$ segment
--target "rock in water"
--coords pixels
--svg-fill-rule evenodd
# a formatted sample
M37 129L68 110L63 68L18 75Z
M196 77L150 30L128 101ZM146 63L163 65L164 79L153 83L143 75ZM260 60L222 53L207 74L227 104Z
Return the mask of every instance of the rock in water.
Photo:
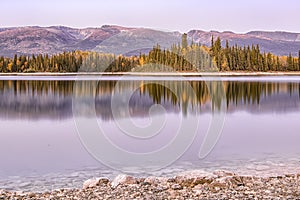
M131 176L123 174L118 175L112 182L111 185L112 188L116 188L118 185L123 184L135 184L137 183L137 179Z
M81 188L85 189L93 187L95 187L100 184L103 183L103 184L107 184L109 181L109 179L105 177L101 177L99 178L95 178L86 180L83 184L83 187Z
M223 170L217 170L212 173L220 178L221 177L235 176L236 174L232 172Z
M181 185L181 186L192 187L199 184L210 184L216 176L217 175L215 175L211 173L200 170L193 170L195 171L190 171L181 173L176 176L175 178L175 182Z
M150 176L146 178L145 177L144 183L155 184L165 184L168 180L168 178L164 177L160 177Z

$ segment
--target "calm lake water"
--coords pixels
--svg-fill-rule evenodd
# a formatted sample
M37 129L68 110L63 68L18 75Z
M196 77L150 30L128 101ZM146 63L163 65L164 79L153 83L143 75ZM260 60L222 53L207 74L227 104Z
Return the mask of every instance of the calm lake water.
M153 175L170 176L182 171L198 169L208 171L223 169L234 171L241 174L266 175L300 172L300 122L300 77L294 76L256 77L189 77L185 78L171 77L106 76L100 77L18 77L20 76L8 77L2 76L0 80L0 188L12 190L50 190L62 187L81 187L82 182L89 178L102 176L113 177L125 170L121 167L125 165L130 172L139 172L139 176ZM93 140L95 148L102 152L104 163L98 160L97 154L93 152L84 138L95 130L94 121L110 142L123 151L137 154L161 151L171 141L177 141L170 155L161 153L161 159L154 161L150 159L146 170L137 165L129 158L120 157L120 169L115 162L119 160L114 153L108 151L101 141ZM209 137L216 142L206 156L199 159L199 153ZM215 128L219 130L217 135L206 136ZM181 136L177 132L182 128L185 135ZM155 170L160 163L163 169ZM221 118L214 118L222 112ZM129 134L135 132L135 137ZM147 130L150 135L146 135Z

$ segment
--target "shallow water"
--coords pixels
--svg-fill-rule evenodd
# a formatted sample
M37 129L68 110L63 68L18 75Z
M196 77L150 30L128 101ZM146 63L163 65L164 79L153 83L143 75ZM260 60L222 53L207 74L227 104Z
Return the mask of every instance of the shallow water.
M300 76L252 77L137 77L133 76L71 77L15 77L0 77L0 158L1 162L0 173L0 188L14 190L50 190L63 187L81 187L82 182L90 177L106 176L111 178L120 173L126 172L138 176L154 175L172 176L181 171L199 169L209 171L220 169L225 169L248 175L270 175L300 172L299 122L300 112ZM96 126L112 144L130 155L150 154L161 151L155 158L145 156L141 163L133 157L116 155L99 140L87 141L85 137L94 132ZM161 150L175 140L179 140L166 154ZM201 150L209 153L202 158L198 158ZM89 146L90 142L95 142L96 148ZM216 134L209 132L215 128ZM212 139L212 143L204 138Z

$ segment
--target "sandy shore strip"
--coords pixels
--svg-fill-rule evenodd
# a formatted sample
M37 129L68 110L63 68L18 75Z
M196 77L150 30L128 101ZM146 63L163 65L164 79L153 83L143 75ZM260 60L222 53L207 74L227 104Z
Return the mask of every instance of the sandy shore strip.
M0 200L9 199L300 199L300 174L288 174L277 176L264 177L239 175L229 171L215 171L211 173L198 170L186 172L181 173L173 177L155 177L137 178L127 175L122 174L111 180L104 177L90 179L84 182L82 189L61 189L48 192L39 193L31 192L15 192L0 190Z
M234 72L158 72L160 73L152 72L88 72L66 73L43 72L31 73L0 73L0 76L107 76L111 75L118 76L126 76L124 75L133 76L183 76L187 77L192 76L300 76L300 72L250 72L240 71L236 71Z

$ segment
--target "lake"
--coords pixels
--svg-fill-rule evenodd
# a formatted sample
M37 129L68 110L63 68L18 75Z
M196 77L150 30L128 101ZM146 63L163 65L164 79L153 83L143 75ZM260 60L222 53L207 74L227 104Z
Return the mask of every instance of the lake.
M104 76L0 76L0 166L0 189L42 191L65 187L81 187L83 181L89 178L104 176L111 178L121 173L128 173L137 176L155 175L160 176L173 176L178 172L197 169L208 171L219 169L230 170L241 174L258 175L267 175L300 172L300 132L300 76L209 77Z

